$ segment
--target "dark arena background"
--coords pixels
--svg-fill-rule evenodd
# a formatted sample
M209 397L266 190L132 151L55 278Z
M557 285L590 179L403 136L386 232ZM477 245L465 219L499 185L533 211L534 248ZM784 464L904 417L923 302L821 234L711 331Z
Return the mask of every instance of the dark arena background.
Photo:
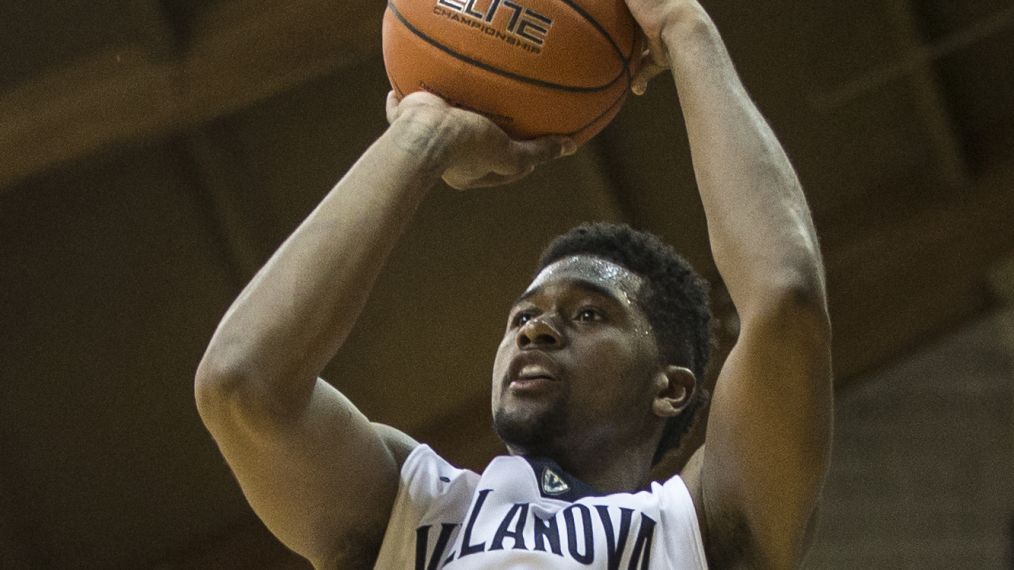
M380 57L381 0L142 0L131 2L41 0L0 6L0 471L0 569L286 569L306 566L271 537L248 507L195 410L194 370L217 323L245 282L386 125L383 99L389 89ZM814 211L829 276L837 397L834 459L807 568L1010 568L1014 495L1014 220L1014 8L1008 0L778 0L766 2L707 2L746 84L794 161ZM632 98L613 125L583 149L509 189L460 193L441 188L432 193L393 256L352 338L324 374L373 419L400 427L461 465L479 468L500 449L489 427L489 373L509 302L521 291L544 241L584 219L625 221L666 237L713 279L723 350L736 335L736 321L712 265L673 82L660 78L643 98ZM685 454L668 462L660 476L680 468Z

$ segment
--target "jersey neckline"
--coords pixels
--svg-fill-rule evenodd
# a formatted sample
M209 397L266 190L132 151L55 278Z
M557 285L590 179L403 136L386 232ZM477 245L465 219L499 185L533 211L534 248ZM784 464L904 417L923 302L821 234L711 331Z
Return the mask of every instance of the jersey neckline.
M528 463L536 480L536 485L542 497L570 502L574 502L587 497L597 497L606 496L612 494L597 489L591 485L575 477L564 470L552 459L541 457L535 457L522 455L521 457Z

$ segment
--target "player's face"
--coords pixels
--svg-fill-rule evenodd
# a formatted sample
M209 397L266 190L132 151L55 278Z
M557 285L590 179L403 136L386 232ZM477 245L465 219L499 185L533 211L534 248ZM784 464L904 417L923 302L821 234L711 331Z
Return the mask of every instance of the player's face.
M510 309L506 332L497 352L492 379L492 404L495 430L513 452L551 453L555 450L643 441L652 429L653 376L660 368L654 333L636 299L644 282L639 276L614 263L588 256L573 256L547 266Z

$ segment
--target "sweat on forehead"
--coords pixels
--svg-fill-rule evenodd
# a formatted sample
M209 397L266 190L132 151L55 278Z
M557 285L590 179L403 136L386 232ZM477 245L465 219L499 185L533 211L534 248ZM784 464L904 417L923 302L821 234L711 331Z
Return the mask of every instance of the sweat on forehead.
M533 291L547 282L563 279L572 279L597 284L617 290L626 294L629 301L633 301L643 282L641 277L622 266L610 261L601 258L584 255L576 255L563 258L545 267L533 280L525 293Z

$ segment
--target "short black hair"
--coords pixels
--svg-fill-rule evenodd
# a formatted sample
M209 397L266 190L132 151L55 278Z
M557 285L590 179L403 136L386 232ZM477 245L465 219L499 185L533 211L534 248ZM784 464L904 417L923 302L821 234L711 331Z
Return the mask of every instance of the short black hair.
M709 395L701 385L707 368L712 349L712 316L709 304L708 284L681 255L655 235L634 229L625 224L591 223L578 226L554 239L541 254L536 273L558 260L575 255L587 255L613 262L642 277L647 283L637 299L653 328L660 356L666 363L687 367L696 375L698 383L685 410L668 421L653 459L653 464L658 462L668 450L677 448L690 428L699 410L706 405Z

